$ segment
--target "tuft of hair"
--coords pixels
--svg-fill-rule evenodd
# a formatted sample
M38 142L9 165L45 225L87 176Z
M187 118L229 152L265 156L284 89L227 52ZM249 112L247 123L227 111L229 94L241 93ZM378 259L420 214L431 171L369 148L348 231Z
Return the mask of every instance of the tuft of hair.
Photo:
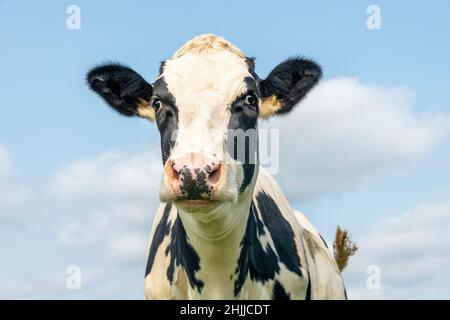
M335 239L333 245L334 257L340 271L342 271L347 266L348 262L350 256L354 255L358 248L354 242L352 242L346 230L342 229L338 226L336 232Z
M230 42L219 36L212 34L204 34L196 37L190 40L184 44L181 48L176 51L172 57L172 59L178 58L188 53L200 53L205 52L211 50L227 50L233 53L242 58L246 58L240 49Z

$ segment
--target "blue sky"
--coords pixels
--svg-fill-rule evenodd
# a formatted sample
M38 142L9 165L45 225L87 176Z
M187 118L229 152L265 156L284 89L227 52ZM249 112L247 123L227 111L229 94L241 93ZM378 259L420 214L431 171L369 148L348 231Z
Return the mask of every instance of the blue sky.
M146 193L135 195L132 190L122 193L104 181L119 170L134 165L127 177L117 176L118 185L131 176L153 191L154 182L139 178L139 169L146 169L145 163L159 157L158 133L155 127L142 120L123 118L112 112L85 86L84 75L89 68L102 61L115 60L128 64L150 81L156 76L160 61L167 58L186 41L200 33L216 33L235 43L249 56L256 56L256 70L262 78L278 63L290 55L299 54L313 58L323 66L325 85L314 92L301 110L296 110L292 118L278 119L268 126L285 128L280 137L292 145L281 154L282 159L292 158L301 165L283 165L277 178L284 189L304 190L286 192L292 204L307 215L329 240L337 224L349 229L359 243L374 250L362 251L346 275L351 297L360 298L450 298L450 290L435 279L421 278L426 272L441 275L450 284L450 275L445 267L450 262L448 249L436 248L431 238L440 232L432 228L450 222L450 186L450 134L450 84L449 1L421 3L382 1L313 2L309 1L207 1L110 4L105 1L0 1L1 74L0 134L0 187L0 251L3 255L0 280L0 297L142 298L142 279L145 257L127 255L129 248L140 244L151 226L152 211L157 203L156 192L149 192L148 207ZM383 290L372 292L365 289L365 265L379 263L386 274ZM65 290L65 268L71 264L80 265L88 280L81 290ZM433 269L415 268L416 278L398 282L397 265L415 257ZM375 234L405 232L405 242L398 242L395 260L384 254L383 239L376 239ZM367 8L372 3L381 8L381 31L366 28ZM81 30L68 30L66 8L73 3L81 8ZM409 234L401 227L423 216L427 217L419 234ZM294 128L302 123L312 130L300 130L298 146L292 148ZM123 217L128 210L107 214L118 207L132 208L137 216ZM337 122L349 129L336 135L331 132ZM415 237L428 249L414 251ZM353 99L332 95L336 87ZM310 147L309 141L315 142L309 157L302 151ZM326 115L334 107L339 108L333 118ZM402 260L404 251L415 253ZM329 101L322 98L324 93L331 92ZM123 232L130 236L116 242ZM116 191L119 200L109 198ZM81 243L89 235L92 242ZM294 176L298 180L290 181L286 176ZM402 217L386 224L393 217ZM298 176L291 173L298 169Z

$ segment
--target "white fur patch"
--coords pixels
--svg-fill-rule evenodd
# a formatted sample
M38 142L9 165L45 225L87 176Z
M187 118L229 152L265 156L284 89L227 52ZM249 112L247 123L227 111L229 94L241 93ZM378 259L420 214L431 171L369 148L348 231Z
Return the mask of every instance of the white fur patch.
M245 93L247 89L244 79L251 76L244 55L237 47L220 37L209 35L204 35L193 39L187 43L175 53L172 59L166 61L162 75L170 92L174 96L178 110L178 126L177 139L171 154L171 159L176 159L192 153L207 156L215 155L218 160L227 163L231 167L235 161L228 155L225 143L229 121L231 116L230 107L237 97ZM228 168L223 192L237 196L237 190L241 181L236 179L243 176L241 167L236 164L236 168Z

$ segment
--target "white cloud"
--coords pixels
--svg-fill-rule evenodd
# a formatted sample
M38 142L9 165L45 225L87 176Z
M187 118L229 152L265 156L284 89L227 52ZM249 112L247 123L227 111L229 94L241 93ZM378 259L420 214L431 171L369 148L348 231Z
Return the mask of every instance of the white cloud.
M89 298L94 299L105 299L112 298L119 292L123 293L120 296L124 298L138 298L140 293L130 296L130 290L120 291L129 284L125 283L120 284L117 279L124 276L131 279L135 270L126 270L109 266L102 269L80 268L80 288L76 289L69 289L67 285L68 278L72 275L66 273L66 268L59 268L59 272L50 272L46 274L35 274L31 276L13 277L0 276L0 299L85 299Z
M63 244L70 246L78 246L82 247L86 246L95 245L95 242L102 241L102 237L107 236L108 230L109 220L106 215L89 215L88 217L84 217L83 221L71 221L65 224L63 228L60 233L60 239Z
M65 284L65 277L63 273L59 274L54 274L34 277L30 279L25 277L21 278L5 277L0 278L0 297L4 299L19 299L23 298L32 299L38 299L55 295L66 289Z
M159 204L158 194L162 168L161 160L155 155L145 152L132 155L114 152L108 152L92 158L76 161L60 169L48 179L46 187L38 194L42 201L36 211L45 212L52 223L35 221L41 229L54 232L61 245L56 250L60 250L60 258L50 257L55 263L44 268L50 272L41 274L35 273L8 276L4 273L0 280L0 297L7 298L109 298L113 297L130 298L141 298L143 294L143 280L145 267L147 242L154 215ZM82 271L83 277L81 290L69 290L66 286L67 275L64 268L71 264L79 265ZM36 238L35 246L45 246ZM36 213L35 218L43 217Z
M106 253L110 259L121 262L135 263L144 267L146 259L146 254L145 249L147 246L149 227L152 223L152 221L148 221L147 228L143 228L148 232L130 232L127 234L121 234L114 237L109 241L108 250L110 250Z
M75 204L80 202L84 203L93 200L97 201L100 200L106 204L118 204L133 205L137 201L140 203L147 200L151 195L158 191L162 165L160 160L150 153L140 153L133 155L122 154L115 152L108 152L92 159L76 161L58 172L53 178L51 183L52 191L62 202L67 203Z
M49 192L56 197L64 214L62 220L63 226L60 231L60 239L63 244L75 248L87 248L98 253L99 257L105 261L113 261L117 263L145 265L145 251L148 234L153 221L153 216L159 204L159 183L161 178L162 164L160 159L150 153L140 153L131 155L109 152L92 159L77 161L60 170L52 178L49 184Z
M27 187L16 180L14 164L9 154L6 149L0 146L0 217L3 220L17 219L13 214L13 209L24 205L29 196L29 191Z
M450 248L448 244L450 240L450 203L422 205L411 211L403 214L385 219L375 225L367 235L355 238L360 249L351 260L348 268L345 272L345 277L351 298L409 298L416 299L433 297L450 299ZM366 286L367 277L366 270L369 265L378 265L381 272L381 290L368 290Z
M386 169L416 158L426 153L448 134L450 120L436 115L416 113L412 108L414 100L413 93L404 87L388 88L364 84L353 78L337 78L320 83L293 113L285 117L273 119L268 123L264 123L262 127L267 127L280 129L280 169L277 177L285 192L293 199L305 199L326 193L345 191L374 176Z

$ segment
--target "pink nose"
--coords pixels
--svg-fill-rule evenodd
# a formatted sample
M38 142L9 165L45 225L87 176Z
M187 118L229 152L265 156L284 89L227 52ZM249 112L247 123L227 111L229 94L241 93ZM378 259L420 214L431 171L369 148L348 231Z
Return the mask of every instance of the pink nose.
M165 166L165 171L167 182L172 192L179 197L192 200L205 199L209 199L211 196L218 188L222 179L224 167L215 157L206 157L201 154L193 154L193 153L181 158L173 159L168 159Z

